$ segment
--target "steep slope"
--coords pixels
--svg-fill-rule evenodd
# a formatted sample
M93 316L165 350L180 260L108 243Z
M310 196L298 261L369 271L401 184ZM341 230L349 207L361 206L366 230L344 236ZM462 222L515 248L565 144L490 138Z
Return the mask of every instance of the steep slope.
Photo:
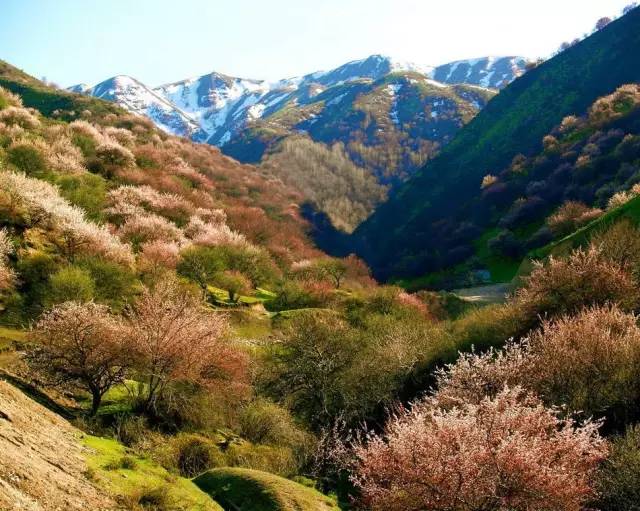
M0 475L0 509L20 509L33 511L65 509L72 510L84 510L88 508L99 510L117 509L115 502L103 492L97 489L85 476L87 466L85 461L86 451L80 440L81 432L73 427L64 419L38 404L4 381L0 380Z
M45 116L53 116L61 120L72 120L81 116L83 112L89 112L92 118L101 118L110 114L123 114L124 110L115 104L91 97L53 88L45 84L4 61L0 60L0 86L20 95L25 106L36 109Z
M622 84L640 81L640 69L635 65L640 47L640 9L636 8L598 32L529 72L504 89L479 115L474 118L437 157L422 169L354 233L358 250L374 268L377 275L382 277L419 275L457 264L469 256L469 244L490 221L490 216L476 208L484 176L506 168L517 154L533 154L540 149L542 138L568 114L583 112L599 97L610 93ZM473 229L465 229L463 221L474 221Z
M446 86L415 72L396 72L375 80L356 80L332 87L308 99L299 98L282 109L251 122L237 138L223 147L224 152L242 161L260 160L264 154L277 149L278 142L294 134L306 133L312 140L329 145L341 142L354 163L367 169L382 183L392 183L405 178L431 157L495 95L494 91L467 85Z
M130 112L146 116L152 120L155 124L166 132L198 140L203 136L198 124L186 114L169 101L140 82L128 76L121 75L102 82L88 90L82 90L83 85L76 86L71 89L75 92L80 92L118 104Z
M505 57L486 57L475 59L457 61L436 67L430 75L436 81L449 84L468 84L499 89L504 87L525 72L526 61L523 57L507 56Z

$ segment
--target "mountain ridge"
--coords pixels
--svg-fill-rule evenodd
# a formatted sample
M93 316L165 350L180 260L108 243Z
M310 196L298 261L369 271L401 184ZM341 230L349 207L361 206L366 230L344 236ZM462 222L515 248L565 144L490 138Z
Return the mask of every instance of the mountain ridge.
M126 99L119 99L127 93L116 91L110 96L98 96L120 103L131 111L147 115L162 128L174 134L188 136L196 141L205 142L222 147L254 120L263 118L283 108L288 104L307 100L332 87L356 80L376 80L395 72L415 72L437 81L436 76L443 78L447 85L463 83L493 88L501 86L505 81L510 81L524 72L525 59L521 57L488 57L455 62L438 66L424 66L377 54L362 59L351 61L328 71L317 71L300 76L278 80L274 82L232 76L216 72L167 83L154 87L149 87L135 78L142 96L159 96L154 104L157 109L149 111L144 99L140 100L144 105L138 107L128 104ZM70 91L94 95L101 92L100 85L116 80L117 76L106 80L93 87L80 84L69 87Z
M622 84L640 81L640 72L631 64L640 49L640 9L636 8L592 35L530 71L510 84L473 119L438 156L415 174L413 178L393 192L389 200L355 231L354 243L358 251L373 267L377 276L384 278L424 274L455 265L460 260L469 240L454 239L447 234L456 231L451 227L466 218L474 218L473 199L480 193L483 176L501 171L520 153L526 155L540 149L543 137L567 115L581 113L598 98L611 93Z

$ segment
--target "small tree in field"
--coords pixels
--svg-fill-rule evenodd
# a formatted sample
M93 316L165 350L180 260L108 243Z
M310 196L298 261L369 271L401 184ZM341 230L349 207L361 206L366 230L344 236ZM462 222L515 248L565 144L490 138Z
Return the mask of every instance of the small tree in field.
M248 293L251 289L251 283L241 272L235 271L225 271L219 273L215 276L214 283L219 287L227 291L228 295L230 301L235 303L239 300L241 293Z
M179 274L194 281L201 289L205 298L207 295L207 286L211 283L218 273L224 269L224 263L219 250L214 247L190 246L181 252L179 261L177 265L177 270Z
M355 446L356 472L354 481L360 490L365 506L376 511L465 511L484 510L507 511L579 511L592 494L591 481L598 464L607 454L607 445L598 433L596 424L590 423L580 426L559 419L552 410L545 408L537 398L523 394L522 390L506 388L494 397L446 411L431 406L428 401L416 404L411 411L402 411L387 424L383 435L370 435L366 442Z
M92 397L91 415L95 415L100 405L103 396L112 386L123 381L129 365L130 358L124 347L125 330L121 322L109 312L105 306L91 302L82 304L74 302L67 302L56 306L42 316L33 330L34 347L26 356L31 366L47 376L52 384L71 384L88 391Z
M346 276L348 270L348 266L343 260L337 259L328 259L317 262L317 264L320 271L329 278L337 289L339 289L345 276Z
M159 400L165 397L165 392L171 384L186 383L198 386L212 386L223 381L231 387L244 379L245 357L243 353L231 345L223 338L228 324L225 317L202 307L198 298L174 280L169 278L159 281L152 289L145 289L139 299L128 312L128 319L132 334L131 339L138 363L137 368L145 385L144 407L149 411L153 410Z

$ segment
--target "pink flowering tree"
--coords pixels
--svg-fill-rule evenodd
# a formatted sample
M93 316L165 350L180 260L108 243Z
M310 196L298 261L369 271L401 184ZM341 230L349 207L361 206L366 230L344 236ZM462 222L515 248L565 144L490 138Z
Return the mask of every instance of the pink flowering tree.
M382 435L372 434L355 448L356 459L354 481L361 493L362 502L367 508L378 511L473 511L477 510L530 511L579 511L593 493L591 481L598 464L607 454L607 445L599 435L597 424L589 423L579 426L570 421L558 419L554 411L544 407L536 397L524 394L519 388L510 389L506 387L493 398L485 398L477 404L469 404L449 410L434 407L427 401L418 403L410 410L401 411L389 421Z

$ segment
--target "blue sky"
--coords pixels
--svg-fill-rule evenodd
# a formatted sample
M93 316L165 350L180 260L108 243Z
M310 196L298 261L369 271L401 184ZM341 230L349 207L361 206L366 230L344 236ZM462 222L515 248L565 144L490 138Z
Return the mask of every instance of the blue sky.
M236 76L274 80L332 67L375 53L388 54L421 64L437 65L453 60L489 55L520 55L531 57L549 55L562 41L580 36L591 29L599 17L617 15L630 0L231 0L0 0L0 57L37 77L45 77L65 87L82 81L91 85L117 74L129 74L152 86L206 73L214 70Z

